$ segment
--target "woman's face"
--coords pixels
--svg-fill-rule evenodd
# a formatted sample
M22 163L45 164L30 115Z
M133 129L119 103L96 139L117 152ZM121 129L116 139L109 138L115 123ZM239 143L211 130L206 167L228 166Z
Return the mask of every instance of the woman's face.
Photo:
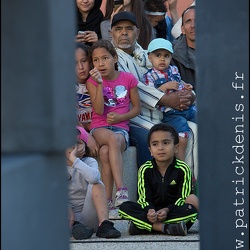
M130 11L131 9L131 1L134 1L132 0L124 0L123 3L124 1L123 6L124 6L123 9L125 11Z
M126 6L130 5L130 4L132 0L124 0L124 4L122 5Z
M76 0L76 4L78 8L81 13L83 12L87 12L87 13L93 8L95 4L95 0Z
M77 82L80 83L85 83L89 76L90 66L90 64L86 55L86 53L83 49L79 48L75 50L76 70Z

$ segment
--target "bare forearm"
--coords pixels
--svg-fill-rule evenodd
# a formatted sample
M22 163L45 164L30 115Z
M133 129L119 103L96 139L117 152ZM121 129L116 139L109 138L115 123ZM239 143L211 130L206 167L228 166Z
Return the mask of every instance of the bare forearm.
M130 111L122 115L122 119L123 121L125 120L129 120L140 114L141 110L141 108L139 107L133 107Z
M170 15L172 20L172 23L175 24L178 20L179 19L177 9L177 4L178 0L168 0L169 8Z
M91 99L92 105L94 109L97 114L102 115L104 111L104 104L103 91L102 84L98 84L96 89L95 98Z
M173 25L177 22L179 18L178 15L176 8L175 10L170 11L170 13Z

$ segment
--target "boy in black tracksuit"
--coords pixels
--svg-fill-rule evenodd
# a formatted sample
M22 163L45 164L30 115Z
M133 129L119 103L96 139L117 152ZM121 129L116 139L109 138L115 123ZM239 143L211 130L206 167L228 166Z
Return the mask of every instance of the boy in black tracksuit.
M138 193L139 197L137 202L128 201L121 204L119 211L120 218L130 220L129 232L131 235L148 233L156 231L171 235L187 235L187 231L193 224L197 218L198 212L198 198L193 194L191 194L192 182L192 176L190 168L186 163L178 159L174 156L178 149L179 138L177 132L173 127L163 123L160 123L153 126L150 130L148 136L148 141L149 149L153 157L152 161L148 161L139 168L138 173Z

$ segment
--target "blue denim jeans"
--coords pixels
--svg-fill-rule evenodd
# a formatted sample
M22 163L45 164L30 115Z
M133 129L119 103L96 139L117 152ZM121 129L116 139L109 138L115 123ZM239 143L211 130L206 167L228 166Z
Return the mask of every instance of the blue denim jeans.
M130 125L130 129L129 133L130 137L130 144L131 146L135 146L137 150L137 164L138 168L142 165L147 161L152 159L152 157L148 148L147 139L149 130L139 127L132 125Z
M176 129L178 133L183 133L188 132L188 134L190 130L187 121L190 121L196 123L196 118L197 110L195 105L191 105L189 109L181 111L177 110L171 110L163 114L163 118L161 122L166 123L172 126Z
M125 139L126 149L129 147L129 134L127 130L113 126L105 126L101 127L98 128L105 128L110 130L117 134L119 134L123 135ZM99 129L97 128L93 128L90 132L91 136L93 134L94 130Z

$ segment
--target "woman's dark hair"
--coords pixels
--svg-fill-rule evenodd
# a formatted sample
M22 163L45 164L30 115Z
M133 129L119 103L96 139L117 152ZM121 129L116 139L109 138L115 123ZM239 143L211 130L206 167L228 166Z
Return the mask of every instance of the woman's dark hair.
M135 15L138 27L140 31L139 37L138 37L137 41L141 46L143 49L147 49L149 43L152 39L152 26L147 17L145 13L144 2L141 0L131 0L131 12Z
M166 7L163 1L164 0L146 0L144 1L145 9L146 11L153 12L162 12L166 13L167 11Z
M167 9L165 5L163 0L145 0L144 3L145 7L145 11L152 12L160 12L164 13L161 15L164 17L163 20L159 21L157 25L154 27L156 31L156 37L159 38L166 38L167 36L167 24L165 19L165 15L167 11ZM149 13L148 15L150 15Z
M113 57L117 57L118 59L118 56L116 50L113 45L109 40L100 39L91 46L89 52L90 61L92 62L92 55L93 51L97 48L105 48L112 56ZM116 62L115 65L115 69L118 70L118 66Z
M150 142L151 138L153 132L159 131L163 131L170 132L171 136L174 140L174 145L178 144L179 142L179 137L178 133L174 127L170 125L163 123L158 123L160 124L155 124L149 131L148 135L148 139L147 140L148 146L150 146Z
M114 8L114 0L107 0L106 5L106 12L104 18L104 20L110 20L111 18L112 13Z

